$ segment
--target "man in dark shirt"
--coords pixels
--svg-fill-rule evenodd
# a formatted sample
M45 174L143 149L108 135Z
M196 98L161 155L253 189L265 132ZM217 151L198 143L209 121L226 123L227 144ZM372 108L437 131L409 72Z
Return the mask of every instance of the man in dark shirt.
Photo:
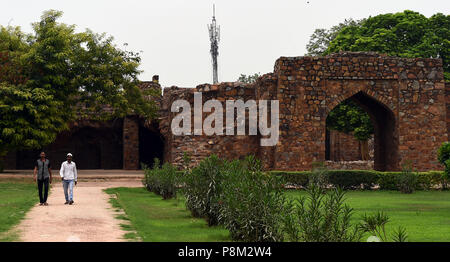
M37 182L38 186L39 195L40 201L40 205L42 206L43 205L47 206L48 205L47 201L49 185L50 184L52 183L52 176L50 160L46 159L46 155L45 152L41 152L40 155L40 159L37 160L35 164L33 179ZM43 192L43 186L44 188L44 195Z

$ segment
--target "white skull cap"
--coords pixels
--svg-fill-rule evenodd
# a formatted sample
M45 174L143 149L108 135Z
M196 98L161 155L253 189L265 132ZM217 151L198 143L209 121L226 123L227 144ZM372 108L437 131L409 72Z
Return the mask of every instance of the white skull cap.
M68 153L67 156L71 156L72 158L72 154L70 153Z

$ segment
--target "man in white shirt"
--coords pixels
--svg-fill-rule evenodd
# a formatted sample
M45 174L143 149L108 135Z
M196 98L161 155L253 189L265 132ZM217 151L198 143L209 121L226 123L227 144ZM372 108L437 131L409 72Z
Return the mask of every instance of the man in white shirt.
M67 157L67 161L66 161L61 164L60 175L62 179L64 192L66 201L64 204L67 204L71 205L74 203L73 198L73 189L74 183L77 184L77 171L75 162L72 161L72 154L68 152Z

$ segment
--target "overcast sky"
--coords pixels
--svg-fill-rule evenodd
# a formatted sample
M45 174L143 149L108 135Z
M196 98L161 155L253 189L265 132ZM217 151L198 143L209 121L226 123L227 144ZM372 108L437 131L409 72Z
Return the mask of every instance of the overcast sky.
M219 81L235 81L241 73L247 74L272 72L275 60L281 56L300 56L306 53L306 45L310 36L316 28L328 28L348 18L358 19L383 13L399 12L407 9L417 11L428 17L438 12L449 14L450 0L378 0L374 1L352 0L220 0L149 0L145 1L131 0L79 0L75 1L63 0L42 0L36 1L10 0L0 6L0 24L21 26L24 31L31 32L31 23L39 20L43 11L51 8L65 12L60 22L77 25L79 31L89 28L98 33L104 32L115 37L118 46L122 47L123 43L128 43L127 50L142 51L141 80L150 80L154 74L160 75L160 82L165 87L175 85L182 87L194 87L199 84L212 82L211 58L209 51L210 46L207 25L211 21L212 11L212 4L216 3L216 18L221 27L221 41L219 47Z

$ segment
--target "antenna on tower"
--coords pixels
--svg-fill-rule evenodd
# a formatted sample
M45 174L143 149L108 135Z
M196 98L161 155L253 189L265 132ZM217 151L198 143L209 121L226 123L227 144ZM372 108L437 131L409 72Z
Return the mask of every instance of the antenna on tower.
M216 24L215 13L215 4L213 4L213 12L212 23L208 25L209 34L210 38L211 46L210 52L212 57L213 75L213 84L217 84L218 82L218 65L217 58L219 53L218 52L218 45L220 41L220 28L221 27Z

